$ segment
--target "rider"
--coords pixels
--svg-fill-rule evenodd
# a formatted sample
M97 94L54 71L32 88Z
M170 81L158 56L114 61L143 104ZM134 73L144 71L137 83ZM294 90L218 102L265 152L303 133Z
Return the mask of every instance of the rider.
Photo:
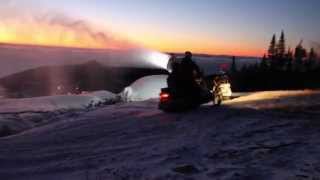
M181 72L182 70L182 75L183 75L185 80L191 81L197 78L201 75L200 69L196 63L192 60L192 53L189 51L188 50L185 54L185 56L182 61L180 67Z
M199 84L197 83L196 79L202 76L201 75L200 69L196 63L192 60L192 53L188 51L185 54L185 56L180 63L176 64L172 69L172 71L168 79L168 85L170 88L175 90L175 92L179 92L176 94L187 94L196 95L201 93L201 89Z
M188 51L185 53L185 57L183 58L179 68L178 78L182 87L184 87L190 90L190 92L193 92L197 90L199 86L196 82L196 79L200 77L201 75L200 69L196 63L192 60L192 53Z

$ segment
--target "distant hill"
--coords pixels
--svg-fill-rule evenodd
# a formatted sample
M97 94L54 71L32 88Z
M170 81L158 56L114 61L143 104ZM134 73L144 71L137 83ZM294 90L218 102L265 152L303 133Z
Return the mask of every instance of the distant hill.
M197 53L193 53L193 56L198 57L207 58L205 57L210 58L229 58L229 59L233 57L233 56L237 57L241 59L259 59L262 57L248 56L240 56L232 55L216 54L205 54ZM181 53L165 52L168 54L173 54L177 56L184 56L185 54L186 53Z
M13 44L8 44L0 43L0 78L16 73L28 70L46 66L59 66L68 65L83 64L92 61L96 61L105 66L120 67L152 68L157 68L157 66L153 64L151 59L153 51L142 49L115 50L105 49L95 49L73 48L42 46L23 45Z
M77 65L49 66L41 67L25 71L4 77L0 79L0 86L6 91L6 97L13 98L20 98L44 96L71 93L80 93L84 91L107 90L116 93L118 93L135 81L140 78L149 75L167 74L165 70L145 68L114 67L107 67L95 61L92 61L85 64Z
M158 70L156 66L152 61L154 51L142 50L134 50L122 51L102 49L91 49L73 48L21 45L0 43L0 97L4 95L7 97L29 97L71 93L82 91L88 91L104 89L117 93L136 79L148 75L165 74L166 70ZM193 58L207 76L219 72L222 66L227 67L232 63L232 56L214 56L202 54L195 54ZM236 60L238 70L245 65L258 63L261 58L243 57L237 57ZM184 54L175 54L181 57Z
M16 73L45 66L57 66L81 64L86 63L93 60L98 62L105 66L120 67L154 68L157 68L150 59L152 56L152 51L138 49L134 50L122 51L118 50L98 49L68 48L62 47L40 46L10 44L0 43L0 78ZM194 54L194 59L209 75L216 71L220 64L231 63L232 56L218 55ZM236 58L239 69L244 65L253 64L260 61L260 58L252 57L236 57ZM178 56L183 56L183 54L175 54Z

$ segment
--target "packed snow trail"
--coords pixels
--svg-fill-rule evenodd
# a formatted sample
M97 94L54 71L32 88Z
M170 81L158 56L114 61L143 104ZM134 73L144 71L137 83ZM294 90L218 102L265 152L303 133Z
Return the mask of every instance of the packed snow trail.
M67 118L54 124L30 130L20 134L0 139L0 179L17 180L92 180L149 179L244 179L277 179L281 180L290 179L315 179L320 177L320 130L319 115L307 112L302 114L303 108L289 113L281 110L243 108L231 103L219 108L204 106L194 111L180 114L168 114L157 110L157 101L149 100L150 101L111 105L85 113L81 116L71 120ZM316 93L313 98L320 98Z

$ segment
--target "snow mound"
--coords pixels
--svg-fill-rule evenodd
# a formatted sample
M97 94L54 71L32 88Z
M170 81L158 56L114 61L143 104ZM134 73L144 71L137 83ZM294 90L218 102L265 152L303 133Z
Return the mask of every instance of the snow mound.
M125 102L139 101L143 101L154 98L157 98L162 88L166 87L167 85L166 81L168 76L166 75L155 75L151 76L143 77L135 82L130 86L124 89L120 96L121 96L122 100L127 101Z
M86 109L94 107L105 104L112 104L119 101L121 99L116 95L107 91L99 91L80 95L68 95L54 96L34 98L20 99L3 99L0 103L0 137L8 136L22 132L36 127L45 125L65 119L58 116L61 114L69 114L72 116L76 116Z
M96 106L100 104L109 104L116 102L118 98L118 96L110 92L106 91L99 91L80 95L65 95L53 96L33 98L19 99L3 99L0 104L0 114L7 113L36 112L49 112L65 110L69 110L84 109L88 107Z

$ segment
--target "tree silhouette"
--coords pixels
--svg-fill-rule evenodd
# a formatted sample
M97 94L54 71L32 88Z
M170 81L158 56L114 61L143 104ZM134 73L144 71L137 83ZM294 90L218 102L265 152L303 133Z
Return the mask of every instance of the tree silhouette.
M314 49L315 48L311 48L306 61L306 66L307 70L311 70L316 66L317 60L317 55Z
M303 40L294 49L286 48L286 40L284 31L282 31L281 36L277 42L276 34L274 34L271 40L267 54L265 54L261 60L259 65L255 64L247 65L243 66L236 74L231 74L231 81L235 90L240 92L253 91L278 90L286 90L309 89L320 89L320 59L316 52L320 50L320 45L317 43L313 43L313 47L308 52L303 46Z
M276 51L277 55L277 58L283 59L285 55L286 49L286 43L284 31L282 31L281 34L279 41L277 45Z
M293 53L291 49L292 48L288 48L288 50L286 54L285 53L286 69L287 71L291 71L293 66Z
M274 34L270 43L269 49L268 52L268 58L273 60L276 56L277 52L276 47L276 35Z
M264 55L261 62L260 67L262 71L267 71L269 69L269 65L268 60L266 54L264 54Z
M305 57L307 57L307 53L303 46L302 45L303 41L301 40L299 44L297 46L295 50L294 59L295 57L295 64L296 70L301 71L303 68L303 62Z
M309 60L314 61L318 60L317 59L317 54L314 49L315 48L311 48L310 50L309 57L308 55Z
M237 57L233 56L232 59L231 71L232 73L236 73L237 71L236 58Z

